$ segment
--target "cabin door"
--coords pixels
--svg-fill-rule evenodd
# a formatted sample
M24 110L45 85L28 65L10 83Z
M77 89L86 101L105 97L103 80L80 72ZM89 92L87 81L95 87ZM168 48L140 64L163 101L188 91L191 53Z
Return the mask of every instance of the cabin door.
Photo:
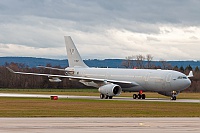
M165 85L165 89L171 88L171 82L172 74L170 72L166 77Z
M146 74L145 79L145 83L147 87L149 83L149 81L150 73Z

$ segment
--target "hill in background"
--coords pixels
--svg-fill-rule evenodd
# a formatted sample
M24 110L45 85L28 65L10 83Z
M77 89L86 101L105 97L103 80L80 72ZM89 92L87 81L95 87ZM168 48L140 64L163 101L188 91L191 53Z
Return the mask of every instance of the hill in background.
M68 66L68 62L67 59L63 60L51 59L42 58L28 57L0 57L0 66L4 66L6 63L10 63L12 62L17 63L21 63L26 65L27 66L33 68L31 67L41 66L45 66L48 64L50 64L52 66L59 66L63 68L67 67ZM106 59L102 60L94 59L90 59L88 60L84 60L84 61L88 66L93 67L101 67L118 68L123 68L122 63L125 60L121 59ZM183 66L184 68L188 66L189 64L194 70L196 66L200 67L200 61L167 61L165 62L169 64L173 67L176 66L180 67ZM162 66L162 64L158 61L151 62L157 66ZM144 65L146 62L145 60Z

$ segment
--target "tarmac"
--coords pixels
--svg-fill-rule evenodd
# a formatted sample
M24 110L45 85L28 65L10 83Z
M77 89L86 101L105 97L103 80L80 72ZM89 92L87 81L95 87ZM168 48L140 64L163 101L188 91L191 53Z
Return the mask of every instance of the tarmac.
M113 100L130 101L140 101L157 102L173 102L190 103L200 103L200 99L178 99L177 97L177 100L170 100L170 98L154 98L138 99L134 99L131 97L113 97L113 99L100 99L99 96L83 96L67 95L48 95L44 94L46 95L38 94L22 94L6 93L0 93L0 97L22 97L39 98L50 98L52 96L58 96L58 100L59 98L63 98L80 99L86 99L103 100Z
M65 132L72 133L103 133L107 132L112 133L131 133L135 132L140 133L200 133L200 118L97 118L91 117L93 118L0 118L0 132L3 133L67 133Z

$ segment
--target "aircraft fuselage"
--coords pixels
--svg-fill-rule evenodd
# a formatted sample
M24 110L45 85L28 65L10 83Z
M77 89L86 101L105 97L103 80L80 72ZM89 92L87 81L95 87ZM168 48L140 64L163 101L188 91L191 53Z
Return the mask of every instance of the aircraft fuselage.
M185 89L190 86L191 82L185 74L176 71L170 70L164 70L156 69L158 70L150 69L129 69L109 68L79 68L73 67L75 68L72 68L74 72L73 73L74 76L78 76L90 78L105 79L110 80L108 79L117 80L121 80L126 81L135 82L139 84L138 86L131 87L121 86L123 90L123 91L136 92L141 90L144 91L166 92L173 91L180 91ZM88 83L84 85L99 87L97 84L92 83Z

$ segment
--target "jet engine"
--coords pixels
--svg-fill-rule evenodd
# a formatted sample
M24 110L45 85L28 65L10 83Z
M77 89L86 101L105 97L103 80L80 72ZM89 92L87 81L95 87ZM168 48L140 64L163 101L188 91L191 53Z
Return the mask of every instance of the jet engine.
M118 85L111 83L110 84L106 84L106 85L100 87L98 90L100 93L108 96L116 96L121 94L122 90L122 88Z
M52 77L54 78L50 78L49 81L52 82L61 82L62 80L56 77Z

